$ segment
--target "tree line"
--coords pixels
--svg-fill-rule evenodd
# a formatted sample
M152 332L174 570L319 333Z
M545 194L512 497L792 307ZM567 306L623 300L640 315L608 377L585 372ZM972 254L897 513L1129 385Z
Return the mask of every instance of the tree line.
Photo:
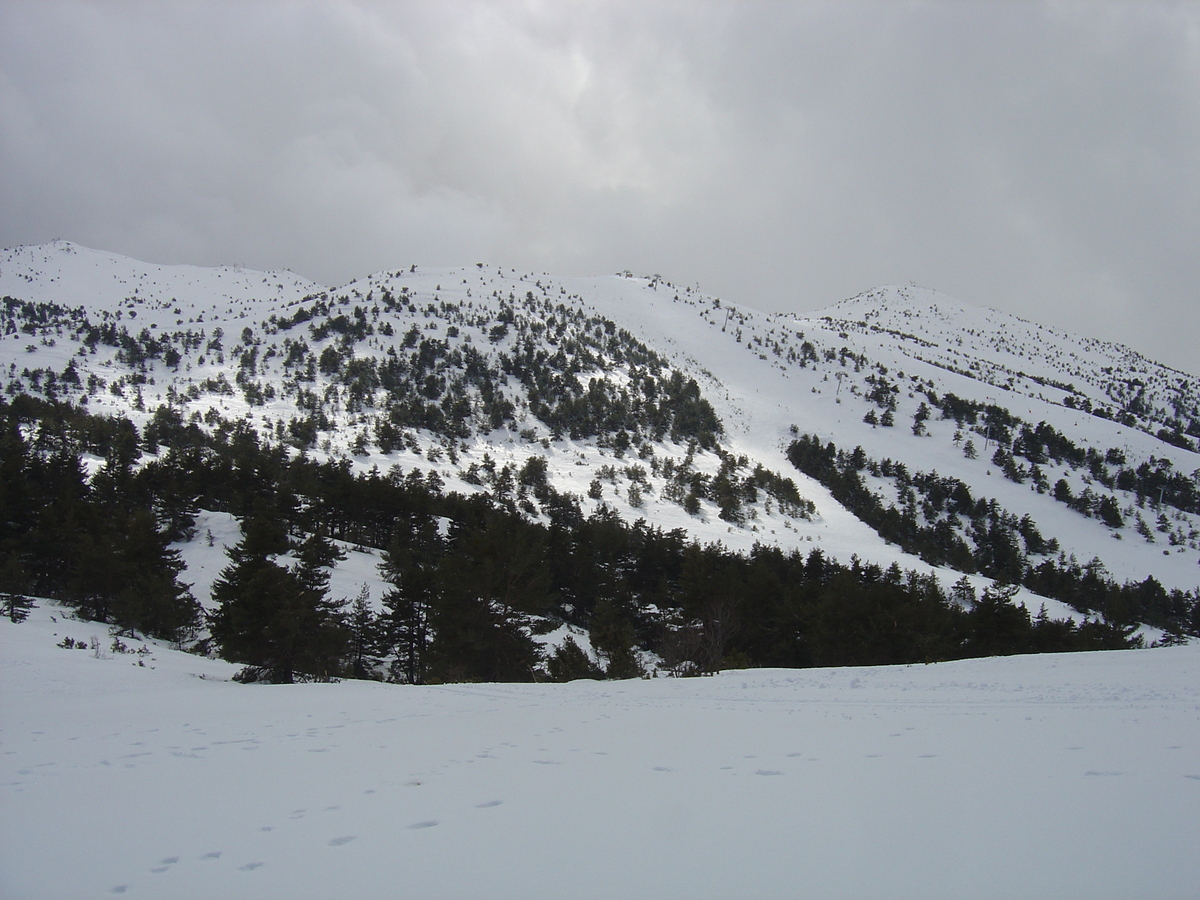
M632 677L644 672L648 658L675 674L695 674L732 666L797 666L923 662L971 655L1133 646L1132 628L1095 619L1079 624L1031 615L996 588L977 598L947 592L930 576L791 551L759 546L746 555L691 541L682 530L665 531L641 520L628 524L607 508L585 516L578 498L554 490L542 464L523 467L516 480L537 505L533 515L512 497L447 492L434 472L356 472L345 462L322 461L263 443L253 431L227 422L210 432L168 414L157 415L140 431L127 419L95 416L67 404L23 396L0 404L0 590L52 597L118 629L166 638L243 664L243 678L285 681L307 678L370 677L412 682ZM214 587L207 617L185 584L176 541L196 539L194 521L198 509L225 510L240 519L243 533ZM381 606L329 595L328 573L347 543L375 554L388 589ZM537 638L565 624L589 635L595 660L569 639L547 654Z
M890 542L934 565L946 565L964 572L977 572L1006 583L1021 584L1044 596L1063 601L1079 612L1104 616L1107 621L1125 626L1145 621L1177 636L1200 636L1200 591L1166 590L1152 575L1141 582L1115 583L1098 559L1082 565L1060 553L1056 540L1044 538L1028 516L1019 518L1000 507L994 499L975 498L962 480L929 473L910 474L903 464L869 459L860 446L848 452L813 435L801 435L791 443L786 455L797 469L821 482L841 503ZM894 480L901 501L887 504L869 488L863 478L864 472Z

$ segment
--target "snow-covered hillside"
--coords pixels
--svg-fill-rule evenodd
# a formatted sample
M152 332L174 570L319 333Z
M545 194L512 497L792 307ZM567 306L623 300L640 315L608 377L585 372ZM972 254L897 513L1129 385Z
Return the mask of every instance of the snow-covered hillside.
M905 667L734 671L707 678L535 685L390 686L368 682L267 686L232 685L233 666L138 640L114 653L104 630L44 604L23 625L1 620L0 894L12 900L70 897L191 898L231 897L662 898L1063 898L1192 897L1200 874L1200 647L1015 657Z
M1195 379L1129 352L914 288L882 288L809 316L768 315L650 277L565 278L482 266L429 270L412 265L328 289L286 273L156 266L61 242L0 252L0 513L0 632L0 895L7 897L523 897L1189 897L1196 892L1200 775L1200 650L1195 646L963 660L959 656L1124 645L1134 622L1166 644L1200 633L1200 410ZM736 668L938 659L929 665L826 668ZM39 582L57 590L18 625L23 597ZM231 683L237 677L347 681L267 686ZM344 642L302 659L328 634ZM710 679L657 677L720 670Z
M820 483L795 471L785 453L796 435L814 435L846 452L863 447L865 480L884 505L909 506L913 519L954 537L974 553L980 540L960 514L928 502L927 487L909 485L907 476L930 475L959 482L1007 524L1031 568L1040 558L1080 567L1097 559L1118 583L1152 577L1166 589L1192 590L1200 583L1200 458L1193 449L1200 424L1197 378L1153 363L1125 348L1068 335L916 288L882 288L809 316L767 315L650 277L561 278L482 266L434 270L411 266L327 290L288 273L154 266L61 242L0 252L0 297L8 297L0 354L8 395L27 392L86 404L90 412L123 415L142 427L164 412L209 428L228 421L246 423L263 437L326 458L347 458L357 470L437 472L449 491L495 491L498 471L544 457L551 486L580 500L586 513L603 507L742 552L759 543L922 571L931 567L845 510ZM747 499L732 510L702 488L723 472ZM797 485L799 497L780 496L752 479L754 466ZM713 429L698 396L719 420ZM958 574L943 568L945 585Z

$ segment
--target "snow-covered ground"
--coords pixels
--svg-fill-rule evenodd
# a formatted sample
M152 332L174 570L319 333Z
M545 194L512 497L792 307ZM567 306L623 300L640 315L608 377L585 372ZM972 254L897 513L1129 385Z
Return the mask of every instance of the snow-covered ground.
M116 654L104 629L45 605L19 626L0 620L0 895L11 900L122 896L150 898L735 898L1011 898L1196 897L1200 865L1200 647L977 660L912 667L733 671L703 679L533 685L398 686L369 683L245 686L227 681L234 666L133 641ZM95 638L100 652L55 646Z

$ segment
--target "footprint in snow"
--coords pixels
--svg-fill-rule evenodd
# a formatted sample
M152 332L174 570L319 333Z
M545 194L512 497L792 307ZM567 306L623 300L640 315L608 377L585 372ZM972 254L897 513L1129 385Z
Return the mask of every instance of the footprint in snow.
M503 801L499 800L493 800L485 802L476 805L476 808L481 808L479 809L496 807L502 804Z
M200 857L203 860L213 860L218 859L222 855L222 851L212 851L205 854Z
M409 826L409 828L414 830L431 828L437 826L439 823L435 820L427 820L415 823Z
M342 836L331 839L328 843L329 846L338 847L346 845L356 839L356 836L352 835L350 836Z
M118 885L111 888L110 893L115 894L121 894L125 893L128 889L128 885L121 884L123 885Z
M263 866L263 862L250 862L240 867L240 871L253 871Z
M778 770L773 770L759 769L754 773L761 776L777 776L785 774Z

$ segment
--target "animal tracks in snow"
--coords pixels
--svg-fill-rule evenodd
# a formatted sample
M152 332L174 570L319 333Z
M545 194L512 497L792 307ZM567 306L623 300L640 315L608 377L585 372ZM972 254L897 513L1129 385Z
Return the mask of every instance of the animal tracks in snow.
M264 868L276 856L294 854L297 849L315 838L310 829L326 815L340 815L346 804L325 804L316 812L309 807L296 807L284 813L282 823L263 825L255 830L256 839L245 839L247 852L239 859L230 859L224 850L176 853L158 858L148 871L155 878L153 891L143 893L147 887L132 880L112 886L108 892L115 895L128 894L138 896L159 895L174 878L189 878L188 865L204 864L206 872L213 866L229 865L226 871L250 874ZM401 824L395 821L413 801L405 799L406 794L388 792L388 785L393 783L384 781L376 788L369 788L358 794L360 807L349 806L350 816L360 822L365 819L381 823L390 830ZM445 815L417 819L402 827L408 831L422 832L443 827L447 820L454 822L455 808L451 805L439 808ZM362 839L362 833L336 834L316 839L329 848L343 848ZM492 810L504 805L504 799L492 798L457 807L469 816L471 810ZM368 814L361 804L377 807L386 803L383 820ZM413 779L402 786L420 787L427 782Z
M697 870L671 872L676 896L731 895L703 869L709 861L749 883L760 872L804 862L829 882L856 861L857 822L875 816L931 876L920 832L961 853L974 838L954 820L964 809L956 788L970 788L972 820L1008 851L1020 851L1047 871L1082 878L1095 871L1118 886L1128 886L1119 863L1085 848L1129 844L1124 830L1153 822L1174 872L1194 872L1194 800L1200 798L1194 653L1179 648L1123 654L1064 654L1052 660L1014 658L858 671L740 672L706 679L486 687L487 699L453 686L295 685L277 689L186 682L186 704L139 694L121 681L105 704L95 704L89 680L72 693L30 695L0 749L0 821L20 815L21 826L6 831L5 878L25 878L15 896L236 897L374 896L395 885L414 895L453 881L445 896L554 896L536 870L546 846L594 874L597 896L639 895L634 883L608 864L619 852L639 874L660 875L683 839L696 849ZM84 821L90 839L60 865L35 867L34 839L54 833L51 811L80 796L129 812L118 829ZM1056 803L1044 805L1045 825L1031 838L1025 814L1048 791ZM998 869L988 873L1014 896L1039 896ZM1063 853L1034 839L1050 828L1076 851ZM473 851L497 865L447 867L447 862ZM1072 809L1119 809L1127 818L1079 817ZM1145 686L1135 703L1115 689L1127 682ZM961 895L936 879L928 896ZM1159 702L1148 693L1162 680L1172 692ZM174 805L182 790L190 798L186 817ZM1146 895L1185 895L1164 888Z

